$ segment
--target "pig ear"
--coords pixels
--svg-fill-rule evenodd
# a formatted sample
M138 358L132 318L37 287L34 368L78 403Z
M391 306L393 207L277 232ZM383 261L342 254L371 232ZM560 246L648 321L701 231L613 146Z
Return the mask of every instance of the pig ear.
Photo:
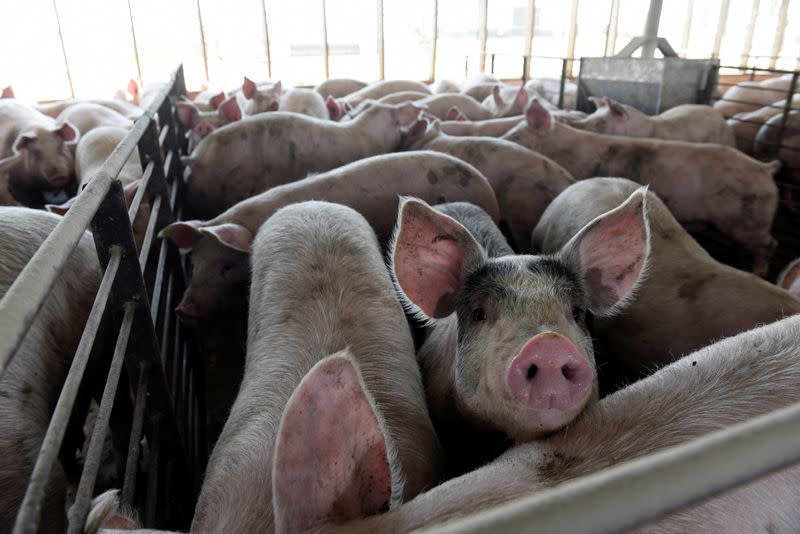
M421 109L410 102L407 102L394 106L392 111L396 122L401 126L408 126L418 119Z
M776 285L784 289L789 290L797 279L800 274L800 257L789 264L779 276L777 280Z
M306 374L289 399L283 413L277 434L272 476L275 525L277 533L304 532L329 523L361 518L385 511L399 500L393 493L390 462L391 452L372 400L365 387L348 349L321 360Z
M198 221L182 221L169 224L160 231L158 235L161 238L165 238L171 240L179 249L191 249L195 243L202 235L199 229L201 223Z
M10 85L2 89L2 94L0 98L15 98L14 90L13 89L11 85Z
M9 170L24 159L24 155L16 150L18 150L17 146L15 146L16 153L0 160L0 173L3 173ZM19 140L16 144L19 145Z
M610 98L605 100L606 101L611 113L615 116L626 121L629 117L628 112L623 105L618 102Z
M245 76L242 87L242 92L246 99L253 99L256 92L256 86L254 82Z
M139 94L139 88L138 84L135 79L130 79L128 83L127 88L128 93L135 97Z
M53 204L47 204L43 207L48 212L63 216L67 213L70 208L74 203L76 197L74 197L59 205Z
M222 244L235 250L249 254L251 251L251 247L253 240L253 234L246 228L238 224L229 223L218 225L206 226L199 229L201 233L213 236Z
M181 124L186 128L191 129L194 125L197 119L199 112L195 105L187 102L180 102L177 104L178 118Z
M272 90L273 93L278 96L282 94L283 92L282 81L280 80L273 85Z
M415 121L405 134L404 146L407 148L409 147L424 137L429 125L428 119L422 118Z
M535 99L532 100L525 113L527 124L528 122L529 127L538 133L545 133L551 130L553 123L552 116L549 111L545 108Z
M392 273L406 305L413 311L420 311L425 317L436 319L446 317L453 312L460 292L468 275L485 262L485 253L469 232L455 220L435 210L420 199L402 199L399 211L397 227L392 247Z
M525 88L520 88L515 98L515 104L520 111L524 111L527 107L529 102L529 97L528 93L523 89Z
M210 105L215 108L219 108L222 103L226 100L226 96L225 92L221 91L221 92L214 96L209 100Z
M647 188L640 188L618 207L594 219L581 229L560 251L561 259L584 280L590 311L597 316L613 315L631 298L646 268L650 247L650 233L647 215Z
M241 120L242 116L241 110L238 104L236 97L232 96L217 106L218 108L218 113L228 121L231 122Z
M329 113L330 119L336 121L341 117L341 109L339 105L333 96L329 95L326 100L326 106Z
M500 95L500 87L499 85L495 85L492 90L492 95L495 103L498 108L503 108L504 104Z
M13 148L16 153L28 147L32 143L36 141L38 137L35 133L28 133L26 134L20 134L15 143Z
M80 134L77 129L68 122L64 122L61 126L57 127L54 131L57 135L61 137L65 142L69 144L76 143L80 136Z
M592 96L587 99L595 105L597 109L599 109L608 105L608 103L605 97L600 97Z

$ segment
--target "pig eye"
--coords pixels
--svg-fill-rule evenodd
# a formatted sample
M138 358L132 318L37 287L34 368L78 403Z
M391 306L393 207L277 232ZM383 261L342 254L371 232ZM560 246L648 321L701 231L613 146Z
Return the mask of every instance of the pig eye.
M232 270L233 266L230 264L223 264L222 268L223 274L227 274L228 273Z
M572 308L572 315L575 321L579 323L583 323L585 319L585 310L577 306L576 306Z
M472 320L477 322L478 321L484 321L486 320L486 316L484 308L480 307L475 309L474 309L472 313Z

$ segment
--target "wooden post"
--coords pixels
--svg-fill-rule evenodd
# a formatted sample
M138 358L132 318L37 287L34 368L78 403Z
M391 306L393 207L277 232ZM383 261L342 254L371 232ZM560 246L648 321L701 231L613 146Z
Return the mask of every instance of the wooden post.
M535 0L529 0L528 5L528 16L526 32L525 52L526 60L526 67L523 73L523 78L526 79L530 77L531 73L532 46L535 30Z
M618 25L620 0L612 0L610 17L609 18L609 23L607 28L605 52L604 56L613 56L615 51L618 29Z
M327 20L326 0L321 0L322 14L323 47L324 63L324 72L326 80L330 78L329 65L329 45L328 41Z
M479 67L479 72L484 72L485 70L486 51L488 32L487 25L488 27L488 0L480 0L479 4L480 14L480 25L479 36L480 44Z
M65 67L65 71L67 76L71 97L74 98L75 94L72 77L71 76L71 71L67 57L66 51L61 28L60 19L57 6L56 0L53 0L53 6L55 14L57 25L58 31L58 35L62 51Z
M263 25L264 29L265 45L265 50L267 66L267 71L268 79L272 79L271 56L269 30L267 15L266 4L266 0L262 0L261 2Z
M437 57L438 29L438 0L433 0L433 30L432 53L429 81L433 82L435 78L435 74Z
M577 33L577 20L579 4L579 0L572 0L568 40L567 45L567 58L568 62L566 68L566 72L567 76L572 76L573 66L573 60L575 52L575 48Z
M775 69L776 67L777 60L780 55L784 38L784 34L787 23L787 15L789 4L789 0L783 0L780 8L778 22L769 65L769 69Z
M728 14L730 4L730 0L722 0L720 9L719 20L712 50L711 56L715 58L719 57L721 42L724 36L726 30Z

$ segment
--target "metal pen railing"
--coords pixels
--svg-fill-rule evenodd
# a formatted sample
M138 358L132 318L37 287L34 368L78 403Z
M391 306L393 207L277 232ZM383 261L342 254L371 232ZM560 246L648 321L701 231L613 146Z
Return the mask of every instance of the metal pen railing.
M7 366L21 343L76 245L87 229L91 229L104 275L45 436L14 526L14 533L36 533L47 485L76 405L76 397L104 316L108 316L117 339L113 351L101 352L100 357L110 356L110 366L74 501L67 514L68 532L82 532L100 465L100 456L115 402L132 408L128 448L124 459L122 502L143 509L145 526L187 527L206 455L204 433L204 407L201 394L202 374L196 367L196 359L189 360L190 348L170 307L186 283L180 256L163 242L153 244L159 230L179 215L183 167L179 157L185 146L185 136L175 115L171 99L185 94L183 71L180 66L162 91L94 176L0 301L0 374ZM142 181L129 210L125 205L117 174L136 148L144 169ZM130 226L147 194L152 208L140 253L136 251ZM126 376L126 387L120 387L121 377Z

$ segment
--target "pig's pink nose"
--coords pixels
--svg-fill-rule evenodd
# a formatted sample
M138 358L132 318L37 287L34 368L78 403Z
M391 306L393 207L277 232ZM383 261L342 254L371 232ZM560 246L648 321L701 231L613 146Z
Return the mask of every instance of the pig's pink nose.
M191 327L196 327L200 319L200 315L193 305L181 302L175 309L176 314L181 322L185 325Z
M513 359L509 368L508 383L511 391L518 400L529 409L545 410L550 409L565 411L583 404L591 393L593 380L593 375L588 363L573 343L566 338L554 332L547 332L532 337Z
M214 128L210 125L206 123L199 123L195 128L196 132L200 138L204 138L212 132Z

